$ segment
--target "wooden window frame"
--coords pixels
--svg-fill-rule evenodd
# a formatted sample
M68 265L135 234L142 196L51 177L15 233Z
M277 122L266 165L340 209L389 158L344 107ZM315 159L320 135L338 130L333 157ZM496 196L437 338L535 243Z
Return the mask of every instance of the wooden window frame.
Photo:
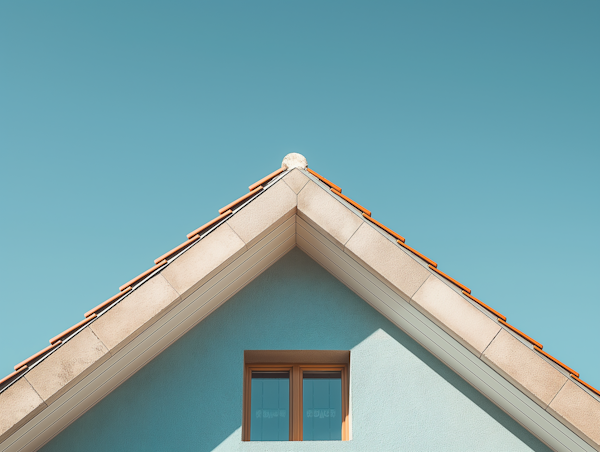
M341 371L342 399L342 441L347 441L349 437L349 395L348 364L333 364L287 363L283 364L263 363L245 364L244 372L242 441L250 441L251 403L251 383L253 371L261 371L274 372L289 371L290 379L290 441L303 441L303 417L302 413L303 393L302 379L304 371Z

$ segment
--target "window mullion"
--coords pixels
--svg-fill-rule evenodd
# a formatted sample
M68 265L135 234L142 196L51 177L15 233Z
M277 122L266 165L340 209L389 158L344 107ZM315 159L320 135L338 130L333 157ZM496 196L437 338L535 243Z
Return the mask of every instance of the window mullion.
M292 398L291 409L293 426L292 424L292 435L291 439L294 441L302 441L302 412L301 389L302 382L300 366L295 364L292 369Z

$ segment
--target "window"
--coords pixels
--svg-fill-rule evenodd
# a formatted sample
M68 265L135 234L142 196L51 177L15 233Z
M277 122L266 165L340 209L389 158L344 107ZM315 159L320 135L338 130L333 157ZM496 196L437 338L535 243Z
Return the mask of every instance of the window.
M299 441L348 440L349 389L348 376L349 352L327 351L247 351L245 355L243 439L247 441ZM321 362L331 358L329 363ZM277 358L279 362L270 362Z

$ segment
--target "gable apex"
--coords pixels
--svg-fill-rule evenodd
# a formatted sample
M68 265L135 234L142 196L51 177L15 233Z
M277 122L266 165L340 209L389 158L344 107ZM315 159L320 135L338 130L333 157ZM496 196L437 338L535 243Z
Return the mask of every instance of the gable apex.
M155 266L121 287L120 293L86 313L86 321L62 334L43 353L21 363L10 376L0 381L0 450L28 450L34 443L40 446L122 382L296 246L302 250L361 297L555 450L600 450L600 395L563 364L545 353L492 310L471 295L469 289L439 270L436 263L406 245L403 237L371 217L371 212L341 193L341 188L311 169L300 154L290 154L282 161L282 167L249 187L249 193L224 207L217 218L191 233L186 242L158 258ZM74 395L89 391L83 402L67 407ZM68 376L62 372L66 366L74 370Z

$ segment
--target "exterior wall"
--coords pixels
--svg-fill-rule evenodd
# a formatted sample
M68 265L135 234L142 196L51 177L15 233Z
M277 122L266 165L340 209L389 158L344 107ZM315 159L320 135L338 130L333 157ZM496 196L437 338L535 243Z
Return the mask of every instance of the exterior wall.
M298 249L294 249L244 289L128 380L44 447L43 452L95 451L334 451L338 450L353 451L544 451L548 448ZM241 441L243 351L261 349L313 349L350 350L352 440L347 442L250 443Z

